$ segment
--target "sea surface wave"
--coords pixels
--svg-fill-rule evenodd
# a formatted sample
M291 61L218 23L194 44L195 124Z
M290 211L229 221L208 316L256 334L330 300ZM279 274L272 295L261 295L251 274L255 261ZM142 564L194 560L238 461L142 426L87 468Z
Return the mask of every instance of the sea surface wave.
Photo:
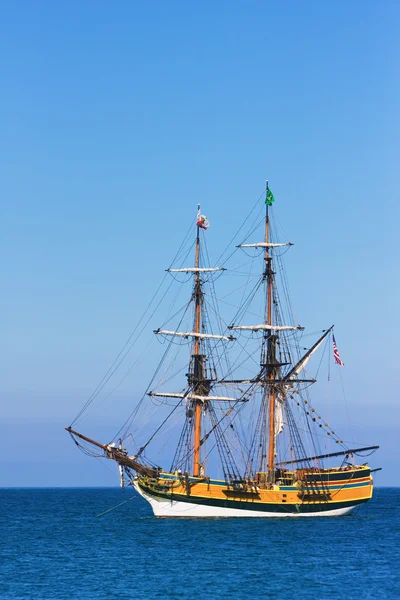
M400 488L376 488L373 499L350 516L333 518L259 519L155 519L147 503L131 490L107 489L0 489L0 600L135 600L164 598L174 600L228 598L236 599L259 598L284 600L314 597L324 600L398 599L400 595ZM122 502L120 506L102 516L96 516Z

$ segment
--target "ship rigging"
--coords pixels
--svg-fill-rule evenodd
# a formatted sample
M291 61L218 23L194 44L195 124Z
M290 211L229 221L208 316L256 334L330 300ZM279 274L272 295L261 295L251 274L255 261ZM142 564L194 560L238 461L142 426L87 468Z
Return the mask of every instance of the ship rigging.
M77 431L75 425L117 369L119 359L126 356L124 348L76 419L67 429L77 445L89 453L106 457L118 463L122 482L133 486L151 505L156 516L321 516L346 514L371 497L373 486L371 470L366 464L354 464L354 455L377 450L377 446L350 447L330 426L311 402L310 391L317 378L309 376L306 367L315 355L332 343L333 325L322 331L311 347L301 351L300 340L304 339L304 328L296 322L289 298L283 255L293 244L272 235L271 209L274 199L267 182L266 186L262 241L247 241L257 227L253 226L234 252L252 253L251 259L262 257L262 269L247 277L246 284L235 294L240 297L235 313L227 323L222 316L215 290L216 279L225 274L227 261L210 265L204 239L209 223L198 207L195 229L194 266L171 265L166 274L172 278L187 277L192 278L192 292L188 303L153 331L155 337L164 341L166 349L146 391L131 415L111 442L103 444ZM140 418L146 399L155 405L161 418L142 442L136 441L136 449L130 454L124 445L133 438L133 424ZM149 450L163 434L168 450L162 453L163 464L159 465L149 459ZM325 461L341 457L343 462L333 467L325 466ZM187 360L177 359L180 349L186 352ZM327 440L336 447L334 452L327 452ZM164 436L170 426L177 438ZM170 454L171 465L166 468L165 459ZM164 387L171 382L180 388ZM219 478L213 475L213 469L220 472ZM282 285L278 287L277 272Z

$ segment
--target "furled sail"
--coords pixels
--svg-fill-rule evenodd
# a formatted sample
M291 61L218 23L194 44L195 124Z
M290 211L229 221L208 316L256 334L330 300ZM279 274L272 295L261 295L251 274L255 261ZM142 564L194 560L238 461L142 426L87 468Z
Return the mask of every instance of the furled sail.
M275 399L275 437L282 432L284 428L283 405L285 400L285 396L279 391Z
M247 326L247 325L240 326L232 325L228 327L228 329L257 331L262 330L280 331L287 330L303 330L304 328L299 325L297 326L288 326L284 325L282 326L274 325L270 325L263 323L256 325L251 325Z
M227 336L211 334L207 334L194 332L178 332L158 329L153 332L156 334L170 335L187 338L190 337L202 339L218 339L228 341L233 341L236 339L231 336Z
M242 248L247 247L258 247L265 248L284 247L291 246L294 244L292 243L282 243L258 242L260 243L245 244L241 244L236 247Z
M226 269L227 268L219 267L211 268L193 267L189 267L187 268L171 269L167 269L167 272L174 273L184 272L185 273L199 273L208 272L225 271Z
M290 380L294 380L305 367L314 353L320 346L330 332L333 328L333 326L328 329L318 341L312 347L298 362L288 374L283 379L287 381Z
M154 392L149 392L148 395L154 397L159 397L182 398L195 400L206 401L210 400L215 401L233 401L235 402L240 401L244 401L243 399L223 396L203 395L194 394L161 392L160 393Z
M323 335L292 369L283 379L284 384L287 392L294 385L296 378L306 366L314 352L319 348L332 328L331 326ZM284 392L278 389L275 399L275 437L281 433L284 428L283 407L286 397Z
M293 387L297 376L305 367L313 354L320 346L326 337L332 329L333 326L324 333L324 334L304 356L299 361L287 375L283 379L286 393ZM282 432L285 424L283 417L283 406L286 399L286 395L282 390L278 390L275 399L275 438Z

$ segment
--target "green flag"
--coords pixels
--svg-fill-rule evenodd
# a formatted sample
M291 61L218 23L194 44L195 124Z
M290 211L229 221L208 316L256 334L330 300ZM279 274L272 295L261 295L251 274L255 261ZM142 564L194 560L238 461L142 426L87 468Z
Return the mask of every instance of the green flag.
M274 201L274 197L270 189L268 187L266 194L266 198L265 203L269 206L271 206Z

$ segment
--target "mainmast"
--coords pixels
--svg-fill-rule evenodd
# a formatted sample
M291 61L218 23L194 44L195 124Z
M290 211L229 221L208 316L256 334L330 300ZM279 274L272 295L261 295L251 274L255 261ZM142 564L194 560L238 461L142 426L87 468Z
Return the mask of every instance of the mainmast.
M264 386L264 397L268 402L268 455L267 459L268 481L271 485L274 481L275 467L275 390L274 385ZM265 254L265 260L266 266L265 275L267 279L267 294L266 317L266 324L271 327L273 325L272 320L273 292L273 283L272 256L270 255L269 240L269 216L268 211L269 205L267 201L266 202L265 245L266 243ZM276 335L270 331L265 332L267 344L266 378L271 381L275 379L276 363ZM268 180L266 183L266 199L268 196Z
M254 332L263 331L261 358L261 367L260 380L263 387L261 411L262 410L263 431L261 433L261 460L259 464L262 476L262 481L270 486L274 484L275 478L276 456L276 436L280 433L276 424L277 410L277 405L285 394L285 388L286 378L282 378L280 367L288 363L281 363L277 357L277 351L280 331L292 331L304 329L299 325L283 325L277 317L274 318L274 274L272 260L272 249L292 246L290 242L285 243L271 242L270 237L269 207L274 201L273 194L269 189L267 180L266 185L266 196L265 241L261 242L241 244L237 247L246 248L260 248L264 249L265 268L263 274L263 280L267 285L264 317L263 322L255 325L230 325L228 329L253 331ZM296 376L304 366L302 361L291 374L290 379Z

